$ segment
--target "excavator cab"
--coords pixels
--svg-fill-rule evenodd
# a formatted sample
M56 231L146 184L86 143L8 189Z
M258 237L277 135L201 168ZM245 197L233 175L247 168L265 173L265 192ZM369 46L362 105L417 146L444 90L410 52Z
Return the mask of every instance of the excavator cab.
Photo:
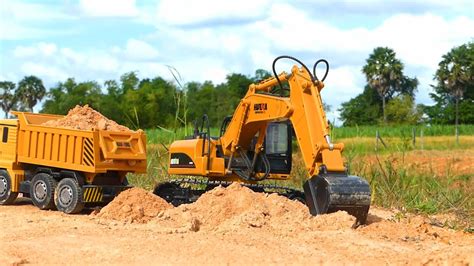
M265 154L270 164L270 174L290 175L292 167L292 143L294 132L291 123L288 121L274 122L269 123L267 127L264 143L264 148ZM220 138L224 134L233 116L226 116L223 121L220 130ZM259 136L257 134L253 139L247 152L248 158L254 158L254 153L255 145ZM265 168L264 163L261 159L258 159L256 167L257 172L263 173Z
M289 175L291 171L292 165L292 136L293 131L290 123L285 121L286 122L273 122L268 124L265 138L264 143L264 150L267 158L270 163L270 173L273 174Z

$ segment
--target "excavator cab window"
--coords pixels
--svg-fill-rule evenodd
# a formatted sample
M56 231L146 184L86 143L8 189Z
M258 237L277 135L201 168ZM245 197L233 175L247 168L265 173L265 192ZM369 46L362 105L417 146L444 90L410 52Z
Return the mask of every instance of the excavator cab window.
M273 122L268 125L267 130L265 141L265 152L268 159L270 163L271 173L280 174L288 174L291 172L292 162L292 128L290 122Z
M276 154L285 155L288 151L288 132L286 123L272 123L268 125L266 136L265 145L267 155L270 154Z

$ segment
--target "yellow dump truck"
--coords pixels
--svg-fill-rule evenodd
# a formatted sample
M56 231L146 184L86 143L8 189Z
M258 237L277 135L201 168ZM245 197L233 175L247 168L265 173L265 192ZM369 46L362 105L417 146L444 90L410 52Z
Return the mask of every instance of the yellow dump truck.
M55 209L67 213L78 213L86 206L103 205L123 190L129 187L126 177L128 172L142 173L146 172L146 137L143 131L133 132L122 132L99 130L81 130L44 126L44 122L62 118L63 116L17 112L12 112L18 118L0 120L0 205L12 204L20 192L26 197L30 197L34 205L41 209Z

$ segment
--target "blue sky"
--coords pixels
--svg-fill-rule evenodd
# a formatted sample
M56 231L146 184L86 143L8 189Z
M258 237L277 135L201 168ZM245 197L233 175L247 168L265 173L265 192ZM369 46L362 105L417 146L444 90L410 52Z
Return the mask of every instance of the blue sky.
M333 107L328 115L331 120L338 118L337 109L341 103L359 94L365 85L365 79L360 70L373 49L378 46L387 46L393 48L405 66L405 75L419 78L420 84L416 98L417 103L431 104L429 94L433 76L441 57L453 47L474 40L474 1L433 0L421 1L377 1L373 0L337 1L283 0L279 1L259 0L222 1L208 0L192 1L176 0L148 1L120 0L74 0L54 1L1 0L0 31L0 80L8 80L16 82L26 75L37 75L49 87L69 77L75 77L78 81L118 79L125 72L138 71L140 77L153 77L159 75L166 79L173 80L166 66L171 65L178 69L185 81L201 81L210 80L216 83L224 82L226 74L234 72L252 75L257 68L270 69L273 58L283 54L294 55L310 65L318 58L326 58L332 66L322 94L324 100ZM290 65L281 63L279 70L289 70Z

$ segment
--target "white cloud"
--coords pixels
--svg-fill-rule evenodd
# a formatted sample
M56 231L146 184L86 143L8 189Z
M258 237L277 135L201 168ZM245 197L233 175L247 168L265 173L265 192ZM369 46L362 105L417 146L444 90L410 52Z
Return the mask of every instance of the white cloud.
M57 52L57 48L56 44L52 43L49 43L41 42L31 46L18 46L14 49L13 53L15 57L22 58L27 58L41 56L50 56Z
M40 3L35 3L19 1L7 0L2 0L1 6L1 10L2 20L7 19L15 21L50 21L62 19L71 19L75 17L67 14L62 11L60 5L47 5Z
M431 68L435 68L440 59L441 55L454 46L470 40L474 35L474 20L466 17L459 17L450 20L431 14L415 15L401 14L390 17L373 30L362 28L355 28L343 30L323 22L310 18L302 11L285 4L274 6L269 19L261 25L261 32L265 35L265 39L270 40L280 50L296 52L306 51L315 53L340 52L349 53L351 52L369 54L375 46L387 46L394 49L399 57L406 63ZM285 20L280 19L285 16L290 19ZM311 31L315 34L307 34ZM305 25L305 27L298 26Z
M430 14L419 16L401 14L392 17L388 19L372 33L374 41L376 36L380 37L375 43L393 48L401 59L407 64L426 67L434 70L441 59L441 56L448 51L454 46L459 45L470 40L474 35L474 20L466 17L458 17L451 20L447 20L441 17Z
M74 49L69 48L65 47L67 48L61 48L58 56L66 61L68 65L82 65L86 60L86 56L80 53L73 50Z
M61 47L54 43L39 42L28 46L18 46L12 50L13 58L14 62L19 62L17 75L37 75L41 78L48 84L52 85L69 77L74 77L80 80L102 80L118 78L122 73L133 71L138 71L144 77L154 77L158 75L162 75L169 74L164 63L151 62L158 56L158 52L149 44L143 41L134 39L129 39L122 47L118 46L114 46L108 50L99 49L81 50L68 47ZM5 70L3 74L10 74Z
M0 6L0 40L15 40L26 39L43 38L54 35L61 34L66 34L67 32L60 30L55 27L54 29L42 27L39 24L53 21L57 23L59 21L71 20L75 18L74 16L64 13L60 5L55 5L39 3L33 3L20 1L2 0Z
M55 80L57 81L66 79L69 75L61 69L55 66L50 66L38 63L27 62L27 63L22 64L21 67L22 72L26 75L34 75L40 77L44 79L45 78L48 80Z
M105 53L94 53L92 54L88 54L86 63L83 67L90 71L95 71L100 72L105 74L114 73L117 71L120 65L118 58L116 58L112 56Z
M54 54L57 50L57 46L53 43L39 43L38 47L40 52L44 55L46 56L50 56Z
M173 25L178 25L182 26L187 25L228 21L228 22L239 21L254 20L263 16L267 11L269 4L269 0L248 0L232 1L210 0L193 1L181 0L161 0L158 4L156 19L155 23L163 23Z
M39 28L35 26L23 25L19 23L15 23L11 21L7 18L2 17L0 20L0 40L16 41L17 40L45 38L45 37L54 35L59 34L63 34L64 32Z
M21 58L33 56L37 54L38 52L38 51L37 47L33 46L18 46L14 49L13 53L15 57Z
M145 60L152 60L156 58L159 54L159 52L151 45L144 41L139 40L135 39L129 39L127 42L126 47L124 52L127 57L132 60L136 60L140 61Z
M139 12L136 6L135 0L80 0L80 8L84 15L94 17L133 17L138 16Z

